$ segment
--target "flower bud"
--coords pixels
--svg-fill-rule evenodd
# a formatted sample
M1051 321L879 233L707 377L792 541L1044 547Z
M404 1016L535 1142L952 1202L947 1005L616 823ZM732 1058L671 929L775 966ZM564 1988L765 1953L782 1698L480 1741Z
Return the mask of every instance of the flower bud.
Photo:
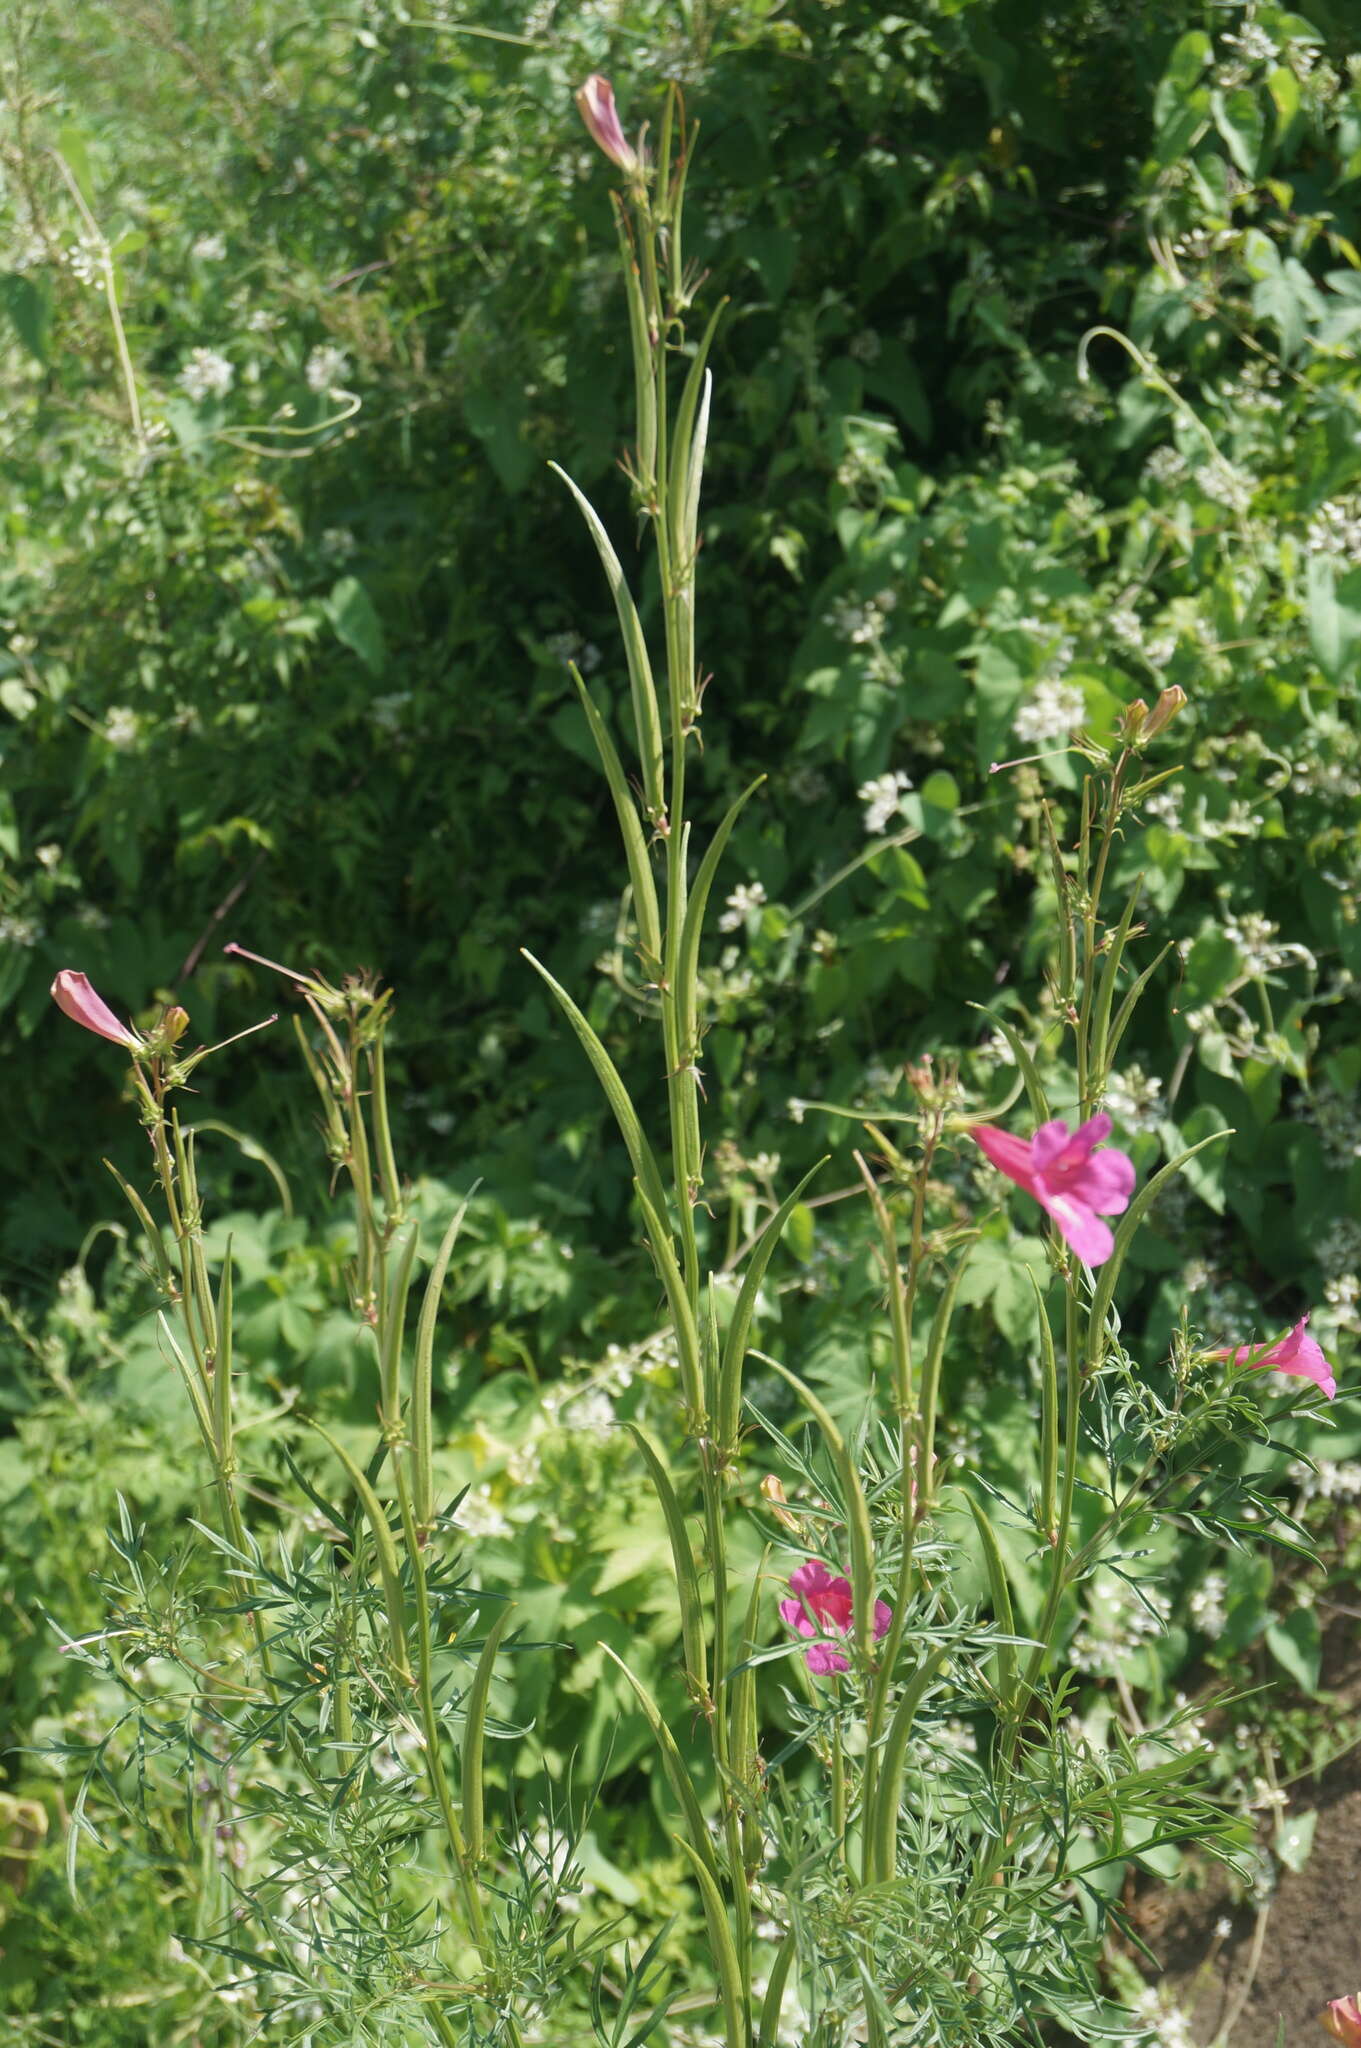
M775 1474L766 1474L760 1482L760 1492L770 1505L777 1521L786 1529L795 1530L799 1527L797 1518L788 1511L786 1494L782 1484Z
M601 74L593 74L575 95L575 100L588 132L603 152L620 168L630 174L638 169L639 159L636 151L624 135L615 105L611 82Z
M160 1022L159 1033L168 1045L174 1045L183 1035L190 1021L187 1011L179 1005L172 1005L167 1008Z
M1120 728L1121 736L1127 744L1135 744L1143 733L1148 715L1148 707L1144 699L1135 699L1126 709L1122 718Z
M138 1051L143 1043L140 1036L128 1026L123 1025L95 991L84 973L67 969L59 972L52 983L50 993L62 1012L84 1028L131 1051Z
M1320 2022L1325 2031L1341 2042L1351 2044L1351 2048L1361 2048L1361 1996L1355 1994L1331 2001L1320 2016Z
M1145 741L1150 740L1163 730L1186 704L1188 700L1185 691L1178 685L1172 685L1162 691L1142 730L1141 737Z

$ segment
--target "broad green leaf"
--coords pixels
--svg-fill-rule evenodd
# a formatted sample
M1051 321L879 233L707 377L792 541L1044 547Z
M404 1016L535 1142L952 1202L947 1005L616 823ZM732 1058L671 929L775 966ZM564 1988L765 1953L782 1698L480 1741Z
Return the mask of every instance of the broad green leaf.
M45 280L23 273L0 274L0 306L7 315L19 340L32 356L44 364L49 360L48 344L52 310L52 297Z
M374 675L382 674L385 658L385 644L381 621L363 584L354 576L341 579L334 585L325 603L326 613L338 638L359 657Z
M1264 1632L1265 1643L1280 1666L1305 1693L1311 1696L1317 1692L1321 1665L1321 1633L1317 1613L1311 1608L1295 1607L1284 1619L1270 1622Z
M1311 646L1321 669L1330 680L1339 682L1354 674L1361 642L1361 570L1353 570L1339 579L1331 558L1317 553L1310 555L1306 569L1307 620Z
M1266 131L1266 117L1257 93L1245 85L1226 95L1217 91L1210 95L1215 123L1234 161L1245 177L1255 179L1260 171Z

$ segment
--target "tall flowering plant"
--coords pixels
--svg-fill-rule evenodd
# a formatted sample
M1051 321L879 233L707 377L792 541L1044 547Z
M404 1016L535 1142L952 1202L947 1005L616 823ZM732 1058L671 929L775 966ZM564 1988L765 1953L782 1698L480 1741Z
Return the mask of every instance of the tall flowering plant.
M868 1119L878 1158L858 1158L882 1255L892 1347L891 1464L845 1432L806 1381L780 1361L756 1353L810 1420L815 1448L805 1452L803 1512L770 1473L760 1490L794 1556L778 1611L806 1688L785 1707L827 1776L820 1896L872 1925L885 1887L906 1887L924 1855L952 1896L950 2027L939 2039L1002 2040L1034 2020L1015 2000L1027 1939L1036 1943L1035 1998L1061 1952L1069 2020L1102 2010L1090 1954L1062 1934L1102 1847L1133 1820L1160 1839L1214 1836L1221 1823L1178 1770L1102 1772L1076 1834L1052 1824L1054 1787L1092 1774L1056 1730L1054 1686L1075 1603L1101 1557L1120 1556L1150 1513L1198 1496L1216 1448L1234 1431L1234 1387L1208 1378L1215 1355L1329 1381L1298 1332L1266 1350L1206 1352L1182 1338L1170 1405L1138 1387L1113 1308L1127 1248L1150 1203L1191 1151L1140 1186L1102 1101L1137 1001L1163 954L1137 974L1127 965L1139 890L1108 925L1101 906L1121 822L1163 778L1145 760L1187 701L1176 687L1128 709L1110 747L1079 739L1089 769L1071 848L1046 824L1059 919L1052 1008L1072 1040L1061 1116L1049 1099L1050 1077L1004 1020L1035 1127L1030 1137L963 1108L951 1078L918 1069L914 1152L906 1154ZM752 1895L769 1899L787 1850L763 1755L753 1665L763 1658L761 1581L742 1591L728 1553L731 1521L753 1501L756 1458L791 1453L789 1437L767 1438L743 1388L763 1278L807 1181L777 1206L751 1249L725 1329L718 1318L704 1203L699 960L706 903L747 789L701 849L686 812L702 710L695 595L716 314L693 344L684 339L693 288L683 265L682 209L691 142L675 92L666 100L655 166L626 140L607 80L592 78L577 98L587 129L625 180L615 200L635 368L636 440L626 463L635 507L655 551L663 659L658 669L621 560L598 513L569 478L616 604L628 671L634 760L626 766L589 691L576 679L619 822L628 871L640 986L655 993L668 1095L668 1132L655 1150L617 1069L578 1003L540 967L604 1087L632 1166L636 1199L675 1335L684 1448L638 1441L666 1518L681 1609L685 1676L720 1795L712 1826L699 1808L659 1703L627 1672L657 1737L708 1926L726 2048L783 2040L801 1980L831 1999L817 2037L886 2045L933 2001L911 1957L933 1913L929 1883L896 1937L856 1948L849 1984L793 1888L785 1896L773 1962L757 1982ZM948 1483L936 1450L944 1359L975 1230L928 1231L930 1178L942 1152L965 1136L1049 1217L1052 1285L1037 1290L1039 1484L1031 1501L998 1502ZM991 1730L971 1821L945 1818L924 1788L921 1746L952 1711L983 1714ZM961 1506L989 1589L990 1621L953 1591ZM1019 1535L1039 1601L1022 1617L1012 1568ZM1038 1888L1051 1904L1048 1937L1017 1935ZM1093 1484L1098 1445L1109 1453L1106 1487ZM1077 1520L1079 1484L1093 1505Z
M665 1126L650 1132L583 1005L535 961L610 1103L671 1332L677 1399L662 1428L628 1424L669 1548L680 1647L678 1696L661 1698L617 1644L600 1645L652 1733L675 1840L706 1934L702 1969L667 1964L663 1928L636 1958L605 1929L563 1941L545 1931L545 1859L488 1806L484 1749L491 1695L515 1615L468 1588L435 1487L434 1342L462 1212L430 1249L394 1154L385 1079L390 993L363 973L339 984L226 949L289 984L330 1168L349 1192L349 1314L363 1344L378 1427L366 1449L316 1428L336 1498L289 1458L310 1519L264 1543L249 1517L274 1495L242 1473L231 1246L211 1252L181 1090L206 1053L181 1050L189 1018L175 1006L141 1030L125 1022L74 968L51 991L66 1018L129 1057L164 1223L125 1181L162 1298L162 1340L185 1388L217 1487L217 1528L203 1531L230 1578L232 1601L185 1613L174 1569L152 1599L135 1530L120 1539L137 1584L100 1654L123 1686L128 1637L181 1657L186 1697L138 1714L199 1796L206 1758L255 1758L258 1833L282 1846L225 1904L216 1959L248 1957L279 1985L272 2012L341 2037L527 2048L546 2039L642 2048L687 2003L724 2048L963 2042L1012 2048L1052 2020L1082 2038L1129 2038L1100 1973L1100 1931L1120 1865L1142 1847L1231 1836L1174 1732L1137 1725L1100 1751L1071 1726L1073 1617L1098 1566L1133 1577L1153 1518L1235 1540L1246 1525L1224 1454L1253 1427L1263 1368L1332 1397L1333 1373L1303 1319L1282 1337L1204 1345L1185 1324L1160 1388L1133 1360L1114 1305L1123 1264L1149 1203L1199 1146L1140 1183L1103 1104L1135 1006L1162 956L1135 972L1137 886L1111 923L1101 908L1121 822L1159 782L1145 755L1185 703L1179 689L1131 709L1108 745L1088 737L1075 830L1045 816L1056 916L1049 1030L1040 1053L1003 1018L1018 1084L1004 1104L966 1103L955 1075L917 1063L912 1110L868 1117L856 1163L883 1282L888 1373L870 1412L854 1418L754 1342L772 1264L813 1175L788 1192L740 1254L717 1245L706 1205L701 958L709 898L752 784L702 845L687 810L705 695L695 606L717 314L691 339L682 213L694 133L670 90L652 154L627 136L609 81L594 75L577 95L586 129L624 182L614 202L633 356L637 431L625 465L636 516L655 560L656 615L646 619L602 516L568 477L617 611L628 684L627 760L600 703L574 676L618 824L631 901L638 1009L656 1018ZM938 1441L971 1257L1003 1219L939 1201L949 1155L997 1169L978 1210L1019 1190L1048 1220L1043 1280L1034 1267L1034 1480L1003 1494L942 1457ZM298 1938L301 1883L311 1932Z

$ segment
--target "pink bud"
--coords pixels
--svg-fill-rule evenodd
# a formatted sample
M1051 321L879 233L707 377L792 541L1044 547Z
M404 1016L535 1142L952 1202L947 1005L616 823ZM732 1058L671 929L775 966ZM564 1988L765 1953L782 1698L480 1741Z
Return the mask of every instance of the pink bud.
M85 1029L135 1052L143 1042L135 1031L121 1023L94 989L84 973L70 969L60 971L54 979L50 993L62 1012Z
M593 74L575 95L575 100L589 133L600 148L619 168L629 173L635 172L639 164L638 154L624 135L615 105L611 81L599 74Z
M1361 2041L1361 1995L1353 1995L1330 2001L1320 2017L1320 2021L1325 2030L1338 2040L1357 2048Z

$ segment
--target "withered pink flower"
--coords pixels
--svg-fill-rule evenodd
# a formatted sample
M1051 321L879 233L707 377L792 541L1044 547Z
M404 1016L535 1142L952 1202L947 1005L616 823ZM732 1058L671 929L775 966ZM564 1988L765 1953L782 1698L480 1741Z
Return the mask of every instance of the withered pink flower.
M1320 2016L1320 2023L1325 2031L1351 2048L1361 2048L1361 1993L1330 2001Z
M49 991L62 1012L82 1027L129 1050L136 1050L143 1044L140 1036L128 1026L122 1024L94 989L84 973L70 969L58 972Z
M638 153L625 137L615 105L611 82L601 74L593 74L574 96L588 132L604 153L620 168L630 174L637 170L639 163Z
M831 1577L824 1562L812 1558L792 1572L788 1586L795 1597L779 1602L781 1618L803 1638L813 1639L804 1654L809 1671L821 1675L848 1670L850 1661L834 1644L831 1638L848 1639L853 1629L853 1597L851 1585L845 1577ZM875 1600L873 1628L875 1641L882 1639L891 1625L892 1611L885 1601Z
M1318 1343L1307 1331L1309 1317L1308 1313L1286 1334L1264 1349L1259 1346L1223 1347L1210 1352L1208 1356L1259 1369L1271 1369L1314 1381L1331 1401L1336 1395L1336 1383L1332 1370ZM1361 2044L1361 2032L1354 2037Z
M1066 1241L1087 1266L1094 1268L1112 1255L1114 1236L1102 1217L1122 1213L1127 1207L1136 1181L1131 1159L1116 1147L1096 1151L1111 1134L1112 1120L1103 1113L1088 1120L1070 1135L1066 1121L1059 1119L1041 1125L1031 1140L1024 1140L989 1124L975 1126L969 1133L994 1165L1042 1205Z

